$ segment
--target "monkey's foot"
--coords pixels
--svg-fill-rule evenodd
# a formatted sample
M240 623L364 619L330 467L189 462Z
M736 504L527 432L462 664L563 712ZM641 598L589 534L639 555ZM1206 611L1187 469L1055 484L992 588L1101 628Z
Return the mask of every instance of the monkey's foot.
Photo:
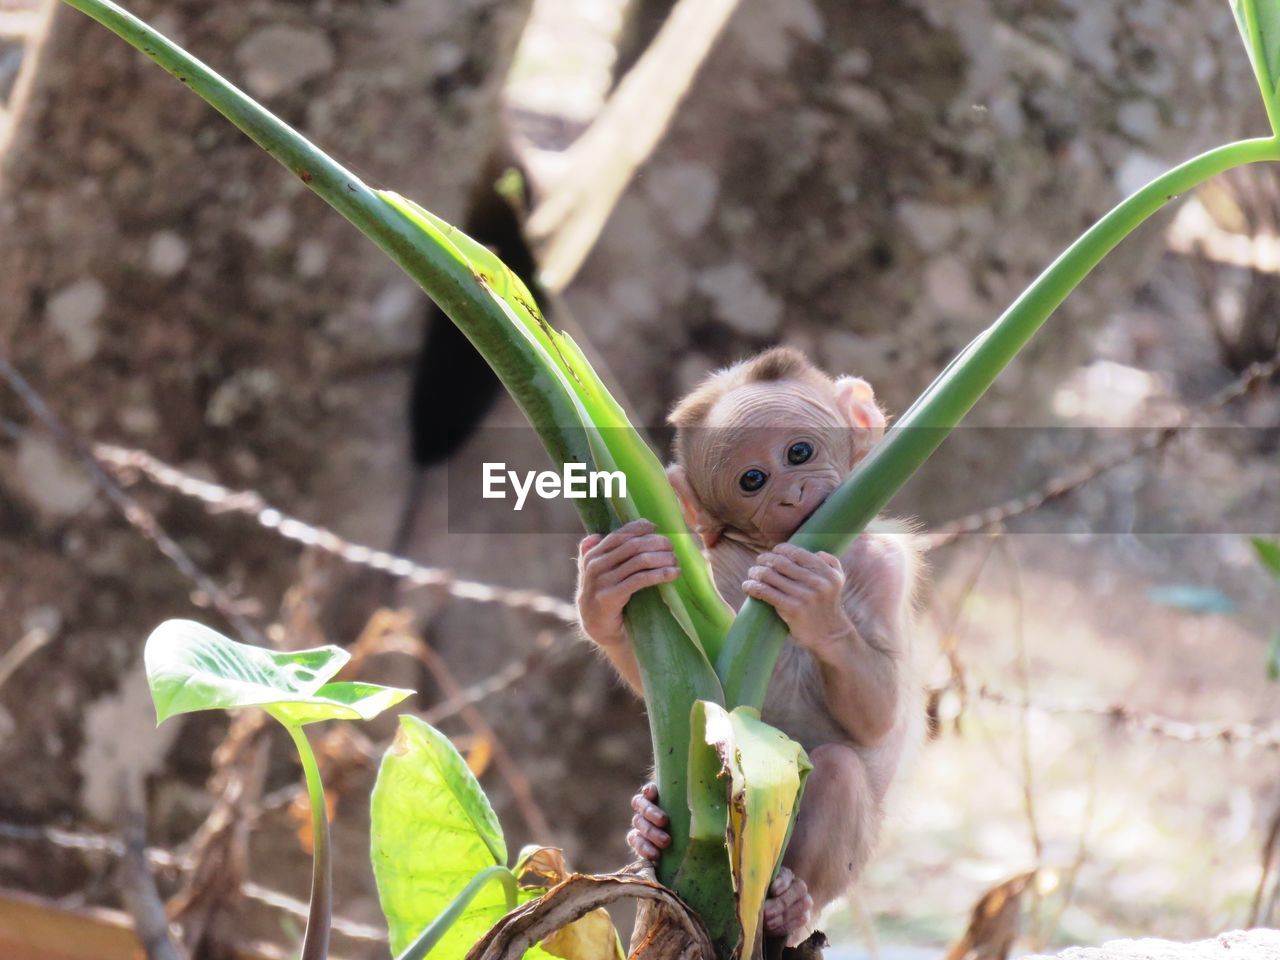
M764 918L766 932L771 935L791 939L793 935L807 930L810 925L814 905L805 883L784 865L770 887L770 897L765 901Z

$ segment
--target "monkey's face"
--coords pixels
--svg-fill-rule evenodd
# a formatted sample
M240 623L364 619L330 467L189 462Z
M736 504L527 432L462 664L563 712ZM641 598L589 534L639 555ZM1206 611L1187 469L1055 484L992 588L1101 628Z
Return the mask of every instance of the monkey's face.
M703 475L694 481L709 513L726 528L752 544L768 548L786 540L821 505L852 467L857 441L853 428L840 416L829 399L813 388L792 383L765 383L746 386L725 395L712 412L704 439Z

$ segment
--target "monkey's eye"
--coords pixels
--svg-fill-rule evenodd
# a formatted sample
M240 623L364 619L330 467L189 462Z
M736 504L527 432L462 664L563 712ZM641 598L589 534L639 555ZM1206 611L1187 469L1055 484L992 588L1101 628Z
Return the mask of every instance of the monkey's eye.
M812 458L814 451L813 445L806 441L800 441L791 445L787 451L787 460L790 464L795 465L803 464Z
M758 490L763 486L767 479L767 474L761 470L753 468L743 473L739 480L739 485L742 490L746 492L754 492Z

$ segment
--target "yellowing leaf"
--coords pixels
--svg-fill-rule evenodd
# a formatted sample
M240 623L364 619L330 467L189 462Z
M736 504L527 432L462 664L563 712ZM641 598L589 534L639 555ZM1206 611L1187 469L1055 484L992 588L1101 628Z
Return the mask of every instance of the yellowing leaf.
M521 887L536 888L548 888L563 881L569 874L562 848L528 845L519 852L514 872Z
M564 960L623 960L625 956L618 935L608 911L602 907L592 911L543 940L540 945L543 950Z
M700 701L694 707L692 719L691 784L696 781L696 771L706 771L708 752L719 759L720 774L727 782L727 842L742 937L735 955L751 956L756 940L764 901L786 845L810 764L803 748L780 731L760 720L758 710L741 706L730 712L711 702ZM694 830L705 832L715 804L694 809Z

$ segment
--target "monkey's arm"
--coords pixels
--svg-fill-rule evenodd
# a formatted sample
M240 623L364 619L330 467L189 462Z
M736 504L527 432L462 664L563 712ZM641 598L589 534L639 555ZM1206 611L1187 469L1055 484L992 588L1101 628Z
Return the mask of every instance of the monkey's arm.
M630 640L624 633L618 642L603 643L590 637L603 652L620 676L637 695L643 696L642 683L638 664Z
M896 719L901 678L899 667L901 640L897 611L901 609L903 568L894 543L863 537L852 549L844 562L827 552L814 553L785 542L758 556L742 586L745 594L772 604L787 625L796 644L810 652L820 666L826 699L832 716L855 743L873 745L891 731ZM861 631L856 622L875 625L875 629ZM850 581L846 589L846 563Z
M896 718L901 681L898 658L892 645L881 639L864 636L849 619L847 629L824 644L808 646L820 667L827 703L833 717L856 744L871 746L883 739L893 728Z
M834 718L860 744L876 743L893 729L904 682L909 682L904 631L911 599L915 589L919 563L912 539L901 533L864 533L846 552L842 565L847 577L847 587L842 594L842 608L846 623L839 642L822 651L812 651L821 666L827 702Z

